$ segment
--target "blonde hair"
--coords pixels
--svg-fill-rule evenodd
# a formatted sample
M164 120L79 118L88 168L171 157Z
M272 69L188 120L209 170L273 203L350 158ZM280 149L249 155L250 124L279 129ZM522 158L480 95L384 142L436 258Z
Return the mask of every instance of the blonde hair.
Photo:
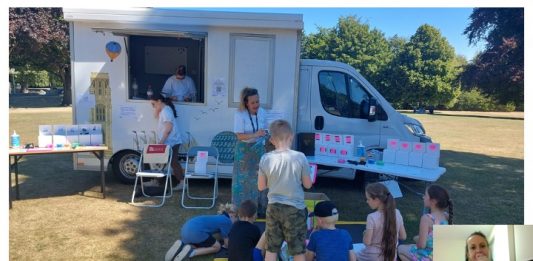
M316 217L318 218L324 223L328 225L335 225L338 220L338 214L336 214L331 216L325 217Z
M291 140L290 140L293 136L293 132L289 122L283 120L275 120L270 124L269 128L271 136L274 139L281 142L291 142Z
M248 101L248 97L256 95L258 95L258 90L254 88L246 87L245 88L241 90L240 96L240 100L239 109L241 111L247 110L247 105L246 105Z
M223 214L225 212L229 214L234 214L238 211L237 210L236 206L231 203L224 203L226 204L221 204L219 205L217 213L219 214Z

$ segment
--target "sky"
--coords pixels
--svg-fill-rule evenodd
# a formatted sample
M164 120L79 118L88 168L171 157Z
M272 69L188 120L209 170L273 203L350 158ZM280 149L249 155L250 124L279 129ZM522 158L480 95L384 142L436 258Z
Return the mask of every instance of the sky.
M479 43L474 46L470 46L467 38L463 33L469 22L469 17L472 12L473 8L190 8L193 9L227 11L250 12L289 13L303 14L304 26L304 34L317 33L318 27L329 28L335 27L340 17L353 15L358 17L364 23L368 24L370 28L379 30L383 32L387 38L397 35L408 39L415 33L418 27L426 23L439 29L441 33L455 49L456 54L465 56L470 61L476 54L484 49L484 43Z

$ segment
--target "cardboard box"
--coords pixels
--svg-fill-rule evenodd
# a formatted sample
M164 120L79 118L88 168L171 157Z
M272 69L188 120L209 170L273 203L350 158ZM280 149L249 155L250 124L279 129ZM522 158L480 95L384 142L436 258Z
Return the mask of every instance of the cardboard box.
M399 148L399 139L388 139L387 142L387 149L392 150L398 150Z
M424 153L421 153L412 151L412 152L409 153L409 160L408 165L411 166L418 167L422 167L423 157Z
M409 151L397 150L396 153L395 160L395 164L404 165L409 165Z
M439 156L434 154L429 153L425 153L423 154L422 165L423 168L434 169L439 167Z
M396 159L396 151L398 150L388 149L384 149L383 152L383 162L386 163L395 163Z

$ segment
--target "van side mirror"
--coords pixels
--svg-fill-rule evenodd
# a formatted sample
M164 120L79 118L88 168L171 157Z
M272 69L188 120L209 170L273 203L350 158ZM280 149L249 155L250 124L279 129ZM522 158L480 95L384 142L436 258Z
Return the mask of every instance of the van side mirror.
M369 105L368 112L368 120L369 122L373 122L376 121L376 115L377 101L373 98L371 98L370 97L368 107Z

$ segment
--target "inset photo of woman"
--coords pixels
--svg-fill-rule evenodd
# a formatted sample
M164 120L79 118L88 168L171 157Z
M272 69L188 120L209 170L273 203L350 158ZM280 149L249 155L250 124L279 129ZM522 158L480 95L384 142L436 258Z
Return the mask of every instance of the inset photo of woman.
M533 260L533 248L530 247L533 240L533 225L436 225L434 228L433 260L455 260L476 261L529 261Z

